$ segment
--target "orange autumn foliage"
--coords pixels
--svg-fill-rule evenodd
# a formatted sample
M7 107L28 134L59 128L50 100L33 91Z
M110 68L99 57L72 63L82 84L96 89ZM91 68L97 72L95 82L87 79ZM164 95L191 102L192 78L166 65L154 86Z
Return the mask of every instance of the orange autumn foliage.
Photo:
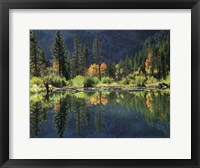
M93 96L89 99L88 104L95 105L100 104L104 104L102 105L106 106L108 102L108 99L104 96L97 95Z
M88 69L88 73L90 76L95 75L97 74L98 70L98 66L95 64L94 64L90 65L90 67Z
M99 73L99 65L95 64L91 64L89 68L88 69L87 74L91 76L96 75L100 74ZM100 70L101 74L105 73L106 68L107 70L107 65L104 63L103 62L100 66Z
M89 104L96 105L100 103L100 101L99 96L92 96L89 100L88 104L89 102Z
M146 104L150 111L151 113L153 110L152 105L151 101L152 101L149 96L146 96Z
M106 106L108 102L108 99L104 98L102 98L102 101L101 101L104 106Z
M148 57L145 62L145 71L148 73L146 74L150 74L152 68L151 64L152 54L150 53L149 52Z
M102 63L100 67L101 69L101 73L105 73L106 68L107 70L107 65L104 63Z

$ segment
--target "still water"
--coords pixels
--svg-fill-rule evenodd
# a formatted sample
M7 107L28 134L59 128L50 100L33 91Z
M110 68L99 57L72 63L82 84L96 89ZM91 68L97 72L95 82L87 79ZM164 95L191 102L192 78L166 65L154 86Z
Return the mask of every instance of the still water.
M57 92L47 97L40 94L31 95L30 102L30 137L33 138L170 138L170 96L169 91L166 90L158 91L148 91L128 92L124 91L112 92L76 92L72 93L68 92Z

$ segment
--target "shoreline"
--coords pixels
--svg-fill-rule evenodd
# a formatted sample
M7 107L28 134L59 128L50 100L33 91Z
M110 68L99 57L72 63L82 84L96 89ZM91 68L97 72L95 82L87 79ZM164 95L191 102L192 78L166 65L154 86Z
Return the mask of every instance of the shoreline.
M165 90L170 89L170 86L164 85L159 85L143 86L139 86L121 85L114 85L116 86L107 85L101 86L103 85L99 86L87 87L79 87L65 86L61 88L54 87L50 87L49 92L47 93L62 92L97 92L135 92L144 91L161 90ZM31 90L30 92L34 94L35 93L46 93L46 89L41 87L36 89L36 88Z
M152 86L146 86L142 87L136 86L96 86L94 87L70 87L56 88L53 92L72 91L73 92L91 92L100 91L117 92L130 92L141 91L158 90L162 90L169 89L169 87L163 86L164 87Z

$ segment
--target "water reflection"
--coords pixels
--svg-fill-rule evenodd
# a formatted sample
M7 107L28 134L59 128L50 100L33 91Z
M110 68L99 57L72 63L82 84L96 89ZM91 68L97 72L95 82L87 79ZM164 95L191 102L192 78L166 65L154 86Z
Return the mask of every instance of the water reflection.
M31 123L31 137L38 138L36 137L45 138L68 138L89 137L97 138L118 137L116 138L137 137L142 138L157 137L162 138L170 136L170 97L168 89L163 91L123 92L73 92L75 93L65 92L55 93L48 97L41 95L31 95L30 119Z

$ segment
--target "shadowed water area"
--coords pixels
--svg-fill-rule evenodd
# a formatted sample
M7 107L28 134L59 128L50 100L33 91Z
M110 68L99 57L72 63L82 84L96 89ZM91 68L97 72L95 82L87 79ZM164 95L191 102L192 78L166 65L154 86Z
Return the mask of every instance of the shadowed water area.
M30 98L30 137L33 138L170 138L170 97L169 90L152 90L150 91L135 91L131 92L125 91L112 91L74 92L55 92L47 97L47 96L40 94L32 94Z

